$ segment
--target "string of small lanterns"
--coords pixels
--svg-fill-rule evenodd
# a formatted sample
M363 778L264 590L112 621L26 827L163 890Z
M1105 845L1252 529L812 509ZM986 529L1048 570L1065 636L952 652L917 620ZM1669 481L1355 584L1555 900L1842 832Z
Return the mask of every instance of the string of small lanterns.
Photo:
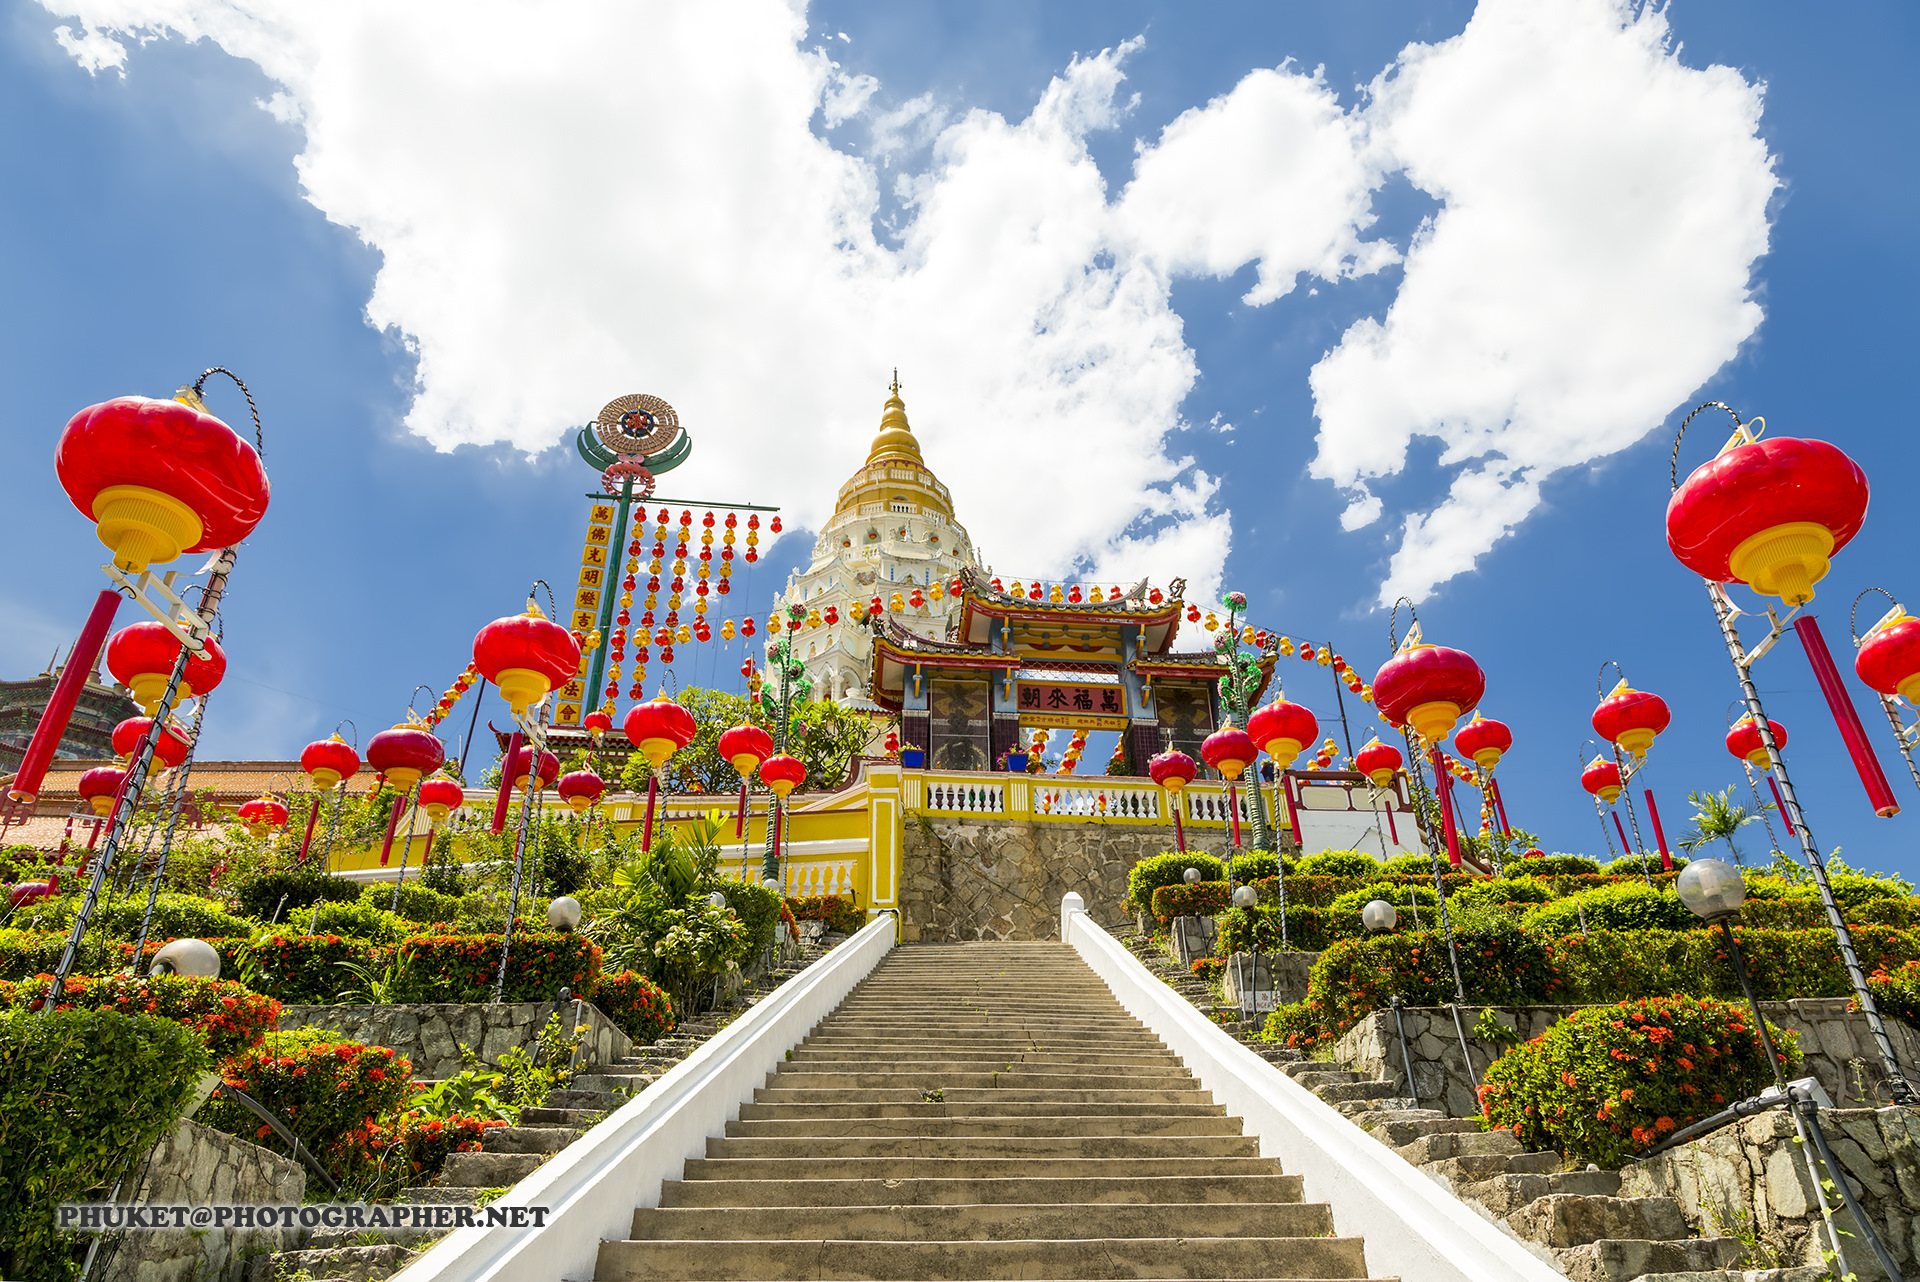
M425 718L425 724L430 728L438 725L473 685L480 680L480 672L477 664L470 662L454 681L438 699Z

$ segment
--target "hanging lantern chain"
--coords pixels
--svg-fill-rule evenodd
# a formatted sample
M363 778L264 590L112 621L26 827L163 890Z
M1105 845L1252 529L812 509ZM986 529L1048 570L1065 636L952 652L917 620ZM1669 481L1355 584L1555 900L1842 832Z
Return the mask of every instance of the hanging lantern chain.
M192 391L196 397L201 396L204 385L208 378L215 374L224 374L236 384L248 403L255 427L257 452L264 461L264 442L260 416L255 401L243 380L226 367L210 367L201 374L192 385Z
M1698 414L1710 408L1718 408L1728 413L1733 423L1733 428L1737 432L1746 426L1736 411L1722 401L1713 400L1698 405L1683 419L1676 432L1670 463L1670 491L1678 491L1677 465L1682 441L1687 427Z

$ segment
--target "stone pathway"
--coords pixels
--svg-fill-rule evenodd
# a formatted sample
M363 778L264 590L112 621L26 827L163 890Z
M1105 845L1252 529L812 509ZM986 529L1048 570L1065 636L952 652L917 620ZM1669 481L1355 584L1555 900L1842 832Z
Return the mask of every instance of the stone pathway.
M1282 1170L1151 1033L1126 1013L1078 955L1056 943L907 946L896 950L803 1042L679 1180L664 1183L658 1207L635 1210L631 1239L602 1243L596 1276L602 1282L665 1282L669 1279L862 1279L1107 1278L1325 1279L1365 1277L1362 1241L1334 1235L1329 1207L1301 1201L1301 1179Z

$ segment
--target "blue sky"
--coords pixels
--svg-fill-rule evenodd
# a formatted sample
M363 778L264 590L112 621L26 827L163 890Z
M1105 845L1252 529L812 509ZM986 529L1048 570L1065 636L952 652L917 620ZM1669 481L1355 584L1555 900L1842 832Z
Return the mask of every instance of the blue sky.
M1470 650L1489 674L1486 710L1516 730L1502 775L1512 817L1557 850L1600 850L1578 766L1603 661L1670 700L1676 719L1647 767L1671 835L1685 823L1684 793L1741 781L1720 743L1736 688L1701 591L1663 547L1666 453L1684 408L1712 396L1847 449L1877 483L1873 512L1812 606L1845 666L1848 604L1870 584L1918 599L1899 496L1920 458L1907 425L1915 290L1916 18L1897 4L1854 6L1843 24L1802 6L1674 3L1666 52L1628 58L1568 0L1566 38L1511 65L1607 65L1598 115L1511 72L1473 5L1270 6L819 4L789 29L748 3L730 40L694 28L600 31L590 5L519 72L514 33L469 21L444 66L431 8L368 55L364 28L275 32L202 15L207 39L116 37L157 19L137 0L0 8L0 144L14 179L0 194L5 360L13 408L0 435L16 543L0 669L24 677L69 639L97 585L98 545L53 480L51 445L71 412L114 394L164 394L212 363L241 371L265 412L274 508L242 555L226 614L233 674L209 710L209 750L222 757L286 757L348 716L367 734L397 718L416 682L443 688L466 660L474 627L515 607L529 579L570 574L590 475L559 435L619 393L651 390L682 407L697 455L666 491L779 504L804 525L859 460L896 361L914 422L980 547L1007 574L1187 577L1248 592L1259 624L1333 644L1368 673L1387 656L1382 583L1411 584L1428 638ZM1398 364L1334 387L1327 353L1401 301L1415 249L1484 172L1498 244L1442 273L1422 263L1424 296L1469 329L1481 286L1513 271L1533 226L1502 206L1501 146L1543 148L1532 167L1563 163L1595 233L1568 235L1515 319L1521 401L1572 371L1592 382L1457 457L1415 425L1403 466L1373 466L1395 440L1368 391L1380 381L1443 386L1450 357L1409 343ZM1848 680L1906 814L1874 819L1798 649L1787 643L1758 670L1819 841L1862 863L1916 874L1920 797L1864 687ZM1286 229L1312 225L1332 181L1306 181L1242 138L1162 135L1184 113L1261 89L1332 104L1315 140L1362 120L1400 152L1360 194L1364 225L1328 223L1326 245L1282 245ZM1506 534L1469 531L1411 573L1395 568L1407 518L1435 511L1462 473L1529 458L1536 495ZM1413 43L1440 47L1484 100L1450 104L1373 82ZM1566 135L1454 145L1448 109L1470 124L1565 113ZM728 602L760 613L809 539L788 537ZM1033 242L957 251L988 209L1038 227ZM1644 267L1636 246L1666 238L1678 257L1643 298L1606 282ZM125 52L87 72L53 35L88 22ZM637 97L575 97L625 40ZM681 682L731 679L743 650L685 646ZM1004 279L1064 280L1044 328L1016 324L1032 300ZM1347 466L1315 440L1330 418L1375 451ZM1331 687L1295 663L1288 693L1330 717ZM1643 108L1654 122L1610 148L1607 121ZM1607 203L1644 173L1663 206ZM1277 295L1255 303L1261 261L1281 264ZM792 104L823 85L844 116ZM1381 519L1343 529L1342 514L1372 498ZM1628 373L1600 380L1581 366L1587 350ZM1742 93L1761 104L1755 126L1733 119ZM1683 341L1631 342L1674 322Z

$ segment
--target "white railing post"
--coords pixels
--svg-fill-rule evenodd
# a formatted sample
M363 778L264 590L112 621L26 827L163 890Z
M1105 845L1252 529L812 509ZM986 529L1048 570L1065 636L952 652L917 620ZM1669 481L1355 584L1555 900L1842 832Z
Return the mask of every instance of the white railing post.
M1068 942L1072 919L1075 915L1085 913L1085 901L1079 893L1070 891L1063 896L1061 904L1060 929L1060 937L1063 942Z

